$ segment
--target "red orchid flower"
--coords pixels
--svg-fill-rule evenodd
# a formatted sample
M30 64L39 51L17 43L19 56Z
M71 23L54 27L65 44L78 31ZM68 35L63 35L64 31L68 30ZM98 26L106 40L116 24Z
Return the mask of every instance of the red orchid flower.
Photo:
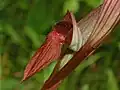
M38 50L32 58L30 62L28 64L25 70L23 80L25 80L33 75L37 72L44 68L54 60L56 60L57 58L58 61L52 74L49 78L45 83L42 89L43 90L55 90L61 81L73 71L81 62L94 52L107 36L108 36L115 26L120 20L120 0L104 0L103 4L99 6L99 7L95 9L87 16L78 22L76 24L76 21L72 13L71 12L67 12L67 13L62 21L58 22L53 28L53 31L49 33L44 44Z
M32 58L31 60L26 67L25 71L24 72L24 76L22 81L26 80L27 79L33 75L37 72L38 72L42 69L46 67L48 65L53 61L59 58L61 53L61 51L63 44L67 43L68 45L70 40L67 40L66 42L66 37L68 32L70 32L70 30L72 27L72 23L69 16L70 16L70 15L69 11L64 17L64 19L56 24L53 28L52 32L51 32L48 34L44 43L38 50Z

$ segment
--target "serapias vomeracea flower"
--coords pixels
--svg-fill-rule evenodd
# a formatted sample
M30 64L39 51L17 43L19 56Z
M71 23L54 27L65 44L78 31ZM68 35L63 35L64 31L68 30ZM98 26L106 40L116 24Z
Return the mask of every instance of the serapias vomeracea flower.
M33 75L37 72L44 68L53 61L55 60L59 60L58 61L52 74L43 86L42 90L52 90L56 89L60 82L72 72L81 62L94 52L103 41L110 33L116 25L120 20L120 0L104 0L103 4L98 7L92 11L87 16L76 23L76 21L72 13L71 12L67 12L67 13L64 17L64 19L57 23L53 28L53 29L48 35L45 42L38 50L32 58L30 62L28 64L25 70L23 80L25 80Z

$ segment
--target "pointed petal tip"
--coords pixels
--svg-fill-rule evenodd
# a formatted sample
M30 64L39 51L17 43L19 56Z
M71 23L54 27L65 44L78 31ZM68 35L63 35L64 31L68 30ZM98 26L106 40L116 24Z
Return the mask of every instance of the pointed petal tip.
M24 76L21 80L20 83L22 83L28 78Z
M66 15L69 15L71 18L72 11L68 10L67 11Z
M70 14L71 13L68 9L67 12L67 14Z
M20 82L21 83L22 83L28 79L30 79L28 78L32 75L27 74L29 75L24 75Z
M25 81L24 77L20 82L21 83L23 83Z

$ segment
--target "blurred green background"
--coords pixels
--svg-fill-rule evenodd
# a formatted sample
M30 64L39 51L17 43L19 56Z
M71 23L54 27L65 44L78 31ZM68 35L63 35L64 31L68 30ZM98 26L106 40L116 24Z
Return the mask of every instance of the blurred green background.
M22 78L24 69L30 58L33 54L40 46L43 42L45 38L49 31L50 32L53 25L57 22L62 19L62 18L65 14L67 10L69 10L73 11L75 16L77 20L79 20L87 14L94 8L101 4L101 0L0 0L0 76L0 90L39 90L43 83L50 73L54 65L53 64L44 70L43 70L32 77L28 80L21 84L20 85L20 81ZM120 25L115 28L115 29L109 37L102 46L98 49L97 49L96 53L86 60L75 70L68 76L60 86L58 90L120 90Z

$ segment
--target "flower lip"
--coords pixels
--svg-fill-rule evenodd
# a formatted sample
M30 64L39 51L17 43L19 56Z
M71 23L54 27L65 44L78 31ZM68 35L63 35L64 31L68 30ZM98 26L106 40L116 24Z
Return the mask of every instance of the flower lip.
M55 30L54 30L50 33L49 33L46 39L47 41L52 40L56 41L54 42L60 42L58 43L63 44L65 41L65 36L64 35L60 33Z
M54 27L52 32L48 34L47 38L45 39L47 40L51 40L49 39L53 40L57 40L55 41L58 42L61 44L65 43L66 38L71 30L73 26L72 23L71 23L67 21L60 21L62 22L58 22Z

